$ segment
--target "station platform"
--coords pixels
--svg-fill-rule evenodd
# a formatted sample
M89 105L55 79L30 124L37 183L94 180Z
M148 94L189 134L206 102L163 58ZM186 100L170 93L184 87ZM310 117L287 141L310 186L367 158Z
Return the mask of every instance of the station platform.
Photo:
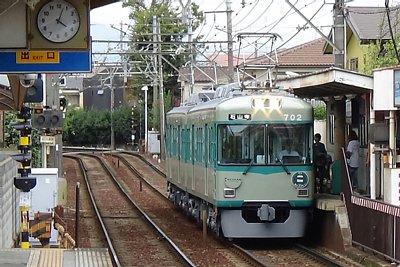
M315 208L320 209L318 210L333 211L339 207L344 207L344 203L341 197L342 196L337 195L327 194L315 194Z
M107 249L106 248L86 249L62 249L52 248L44 249L40 248L24 249L17 248L13 249L0 249L0 267L6 266L15 267L57 267L61 266L68 267L111 267L113 266Z

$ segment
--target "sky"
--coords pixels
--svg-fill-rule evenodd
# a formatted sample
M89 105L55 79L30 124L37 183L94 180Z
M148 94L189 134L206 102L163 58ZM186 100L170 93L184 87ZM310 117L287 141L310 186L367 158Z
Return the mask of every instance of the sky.
M232 14L233 34L248 32L257 32L259 33L270 32L278 33L282 38L277 40L276 47L291 47L320 37L316 30L306 24L305 20L296 13L285 0L232 0ZM126 33L127 26L133 23L129 18L129 8L122 8L122 2L117 2L91 11L91 33L93 41L100 40L113 40L118 41L121 37L121 32ZM290 0L290 2L308 18L313 17L312 21L315 26L326 35L329 33L333 20L333 16L332 12L334 0ZM205 21L197 30L194 34L204 36L203 41L226 41L226 13L205 13ZM226 0L191 0L199 5L201 10L206 12L221 11L226 10ZM346 5L351 6L384 6L386 0L345 0ZM116 49L116 43L110 45L102 44L93 43L93 53L111 51ZM218 45L210 44L205 53L211 53L216 50L222 50ZM400 0L391 0L389 5L398 5ZM234 53L239 51L239 46L237 42L234 46ZM105 55L98 55L94 54L94 58L103 59ZM182 0L184 4L189 0ZM243 43L241 47L246 47Z

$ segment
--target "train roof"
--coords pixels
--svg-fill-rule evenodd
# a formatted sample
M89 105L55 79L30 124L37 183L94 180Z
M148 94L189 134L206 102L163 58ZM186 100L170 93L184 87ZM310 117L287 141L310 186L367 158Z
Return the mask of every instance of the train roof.
M216 90L214 96L212 96L213 91L206 91L211 94L206 97L202 97L202 93L207 92L205 91L195 95L196 97L191 99L195 99L198 101L190 101L182 106L174 108L167 113L168 116L172 116L187 115L205 111L219 110L230 110L235 111L248 108L251 109L252 98L279 98L283 109L302 109L304 110L313 108L310 104L303 100L294 96L286 91L274 89L266 88L254 90L248 85L241 85L237 83L230 84L219 86Z

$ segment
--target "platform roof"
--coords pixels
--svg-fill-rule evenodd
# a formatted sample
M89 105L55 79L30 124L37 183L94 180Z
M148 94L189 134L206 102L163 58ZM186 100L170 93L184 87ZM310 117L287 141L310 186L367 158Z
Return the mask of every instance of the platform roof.
M294 94L300 97L309 98L317 98L338 96L369 93L373 90L373 77L355 72L334 67L333 67L313 73L299 76L286 78L278 80L276 84L280 89L293 90Z
M90 0L90 8L92 9L107 5L113 3L121 1L119 0ZM21 0L1 0L0 3L0 13L6 10L11 6L12 6Z
M106 5L113 3L119 2L121 0L90 0L90 8L92 9Z

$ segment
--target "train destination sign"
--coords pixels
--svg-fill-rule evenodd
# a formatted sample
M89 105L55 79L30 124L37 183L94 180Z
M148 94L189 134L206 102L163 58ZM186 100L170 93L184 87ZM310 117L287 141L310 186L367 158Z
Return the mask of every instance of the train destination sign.
M60 62L60 58L59 53L58 51L17 51L16 54L16 62L17 64L28 63L51 63L55 64Z
M251 120L251 114L229 114L228 119L231 120Z

